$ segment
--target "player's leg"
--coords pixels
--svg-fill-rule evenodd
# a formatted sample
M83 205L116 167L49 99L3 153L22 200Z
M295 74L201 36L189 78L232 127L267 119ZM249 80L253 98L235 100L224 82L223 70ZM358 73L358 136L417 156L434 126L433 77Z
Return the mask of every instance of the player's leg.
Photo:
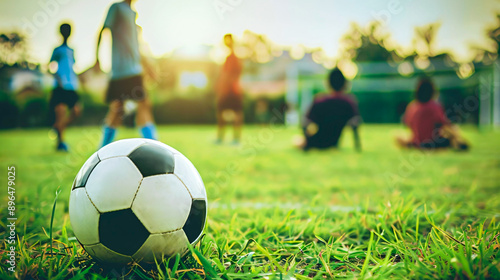
M73 90L69 91L67 91L65 95L65 104L67 105L70 112L69 116L66 120L65 126L67 127L72 122L81 115L81 106L78 102L79 98L78 94Z
M68 117L67 116L67 105L63 103L60 103L56 105L54 109L55 113L55 119L54 128L57 134L57 150L65 151L69 150L64 142L64 129L65 129Z
M236 110L238 111L234 111L235 116L234 119L234 141L233 139L234 144L238 144L240 142L241 138L242 128L244 116L242 110Z
M105 125L103 131L103 138L100 147L104 147L105 146L113 141L116 135L116 128L120 126L122 122L124 112L123 108L124 102L120 100L116 99L116 100L111 101L109 107L107 115L105 121Z
M302 127L302 131L303 135L299 136L294 139L293 138L294 144L294 146L305 151L307 151L315 146L313 144L314 141L311 140L318 131L319 129L317 124L313 122L309 121L307 121Z
M295 135L292 139L292 143L293 147L303 150L306 146L306 137L302 135Z
M414 146L412 141L406 137L404 136L399 135L395 137L395 139L396 145L400 148L407 149L405 148L410 148Z
M140 130L140 132L143 138L157 140L157 133L152 112L152 108L150 100L146 96L145 98L137 102L136 123Z
M73 122L75 120L79 117L81 116L82 108L80 104L78 103L76 103L70 111L70 115L67 121L67 122L66 126Z
M455 149L460 150L468 150L469 146L466 140L462 137L458 128L456 125L446 125L442 127L441 128L440 133L442 137L447 139L450 146Z
M216 143L218 144L222 143L224 136L225 128L225 122L223 113L224 111L225 110L217 109L216 115L217 121L217 136Z
M354 145L356 149L357 152L361 152L362 151L361 140L359 134L359 126L352 126L353 131Z
M120 100L114 100L110 103L108 112L106 118L106 125L115 128L119 127L122 123L122 121L124 113L124 107L123 109L124 102Z

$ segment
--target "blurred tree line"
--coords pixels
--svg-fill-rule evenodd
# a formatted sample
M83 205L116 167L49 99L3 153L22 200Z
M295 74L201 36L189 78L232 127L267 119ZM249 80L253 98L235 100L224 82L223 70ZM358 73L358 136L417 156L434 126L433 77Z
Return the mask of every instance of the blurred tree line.
M34 126L44 125L45 123L40 116L44 115L47 110L47 102L45 97L40 95L42 88L42 74L40 71L39 65L30 61L28 51L28 41L21 33L14 32L0 34L0 128L13 128L19 126L29 127ZM28 80L21 89L16 88L17 84L13 81L12 77L21 72L20 80Z
M44 75L37 64L30 62L28 51L29 41L21 34L13 32L0 34L0 128L48 126L48 102L50 89L42 89L40 85L34 84L13 93L11 76L13 72L24 71L42 80ZM457 74L460 65L456 64L451 54L444 52L439 53L436 49L436 40L440 24L434 23L415 28L413 48L409 50L401 48L379 22L373 22L364 27L354 22L341 40L341 53L335 64L341 66L343 62L384 62L395 64L410 61L425 70L430 60L438 58L445 59L457 68ZM197 97L177 95L157 100L154 106L155 116L159 123L214 123L215 109L214 94L211 89L205 94ZM260 65L268 63L281 56L287 51L274 43L266 36L246 31L236 45L236 53L245 63L245 73L253 74L258 73ZM253 98L246 96L245 115L247 122L264 122L269 119L273 108L283 112L286 106L283 92L283 96L270 98L266 97ZM82 92L82 99L85 109L84 116L77 122L82 125L93 124L100 124L107 110L107 106L88 93ZM500 35L500 14L496 26L486 31L491 41L491 46L475 46L476 61L493 63L499 55ZM169 71L169 61L164 58L156 59L162 80L149 90L153 93L175 86L175 80ZM314 50L305 50L313 55L313 58L323 57L322 51ZM126 123L132 125L133 112L126 117ZM267 108L267 114L262 115L262 108ZM215 79L216 75L211 75L208 79ZM316 63L322 63L320 58Z

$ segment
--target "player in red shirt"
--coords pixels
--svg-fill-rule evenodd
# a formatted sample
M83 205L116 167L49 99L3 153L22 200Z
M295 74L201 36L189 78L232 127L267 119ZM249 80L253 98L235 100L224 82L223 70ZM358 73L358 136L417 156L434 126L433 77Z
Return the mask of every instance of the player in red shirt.
M231 52L227 58L221 70L221 72L216 84L217 106L217 120L218 122L217 137L216 143L222 143L224 136L224 128L225 124L224 115L225 111L232 111L234 114L234 144L239 144L241 137L241 127L243 123L243 96L239 82L242 70L242 64L235 54L233 44L233 39L231 34L226 34L224 37L224 42Z
M415 147L425 149L445 148L454 147L463 150L469 148L461 138L456 127L449 121L441 105L435 100L436 92L434 85L429 78L422 78L418 83L415 95L415 100L410 103L407 107L404 116L404 123L412 130L412 136L410 140L406 140L402 138L396 139L399 145L405 147Z

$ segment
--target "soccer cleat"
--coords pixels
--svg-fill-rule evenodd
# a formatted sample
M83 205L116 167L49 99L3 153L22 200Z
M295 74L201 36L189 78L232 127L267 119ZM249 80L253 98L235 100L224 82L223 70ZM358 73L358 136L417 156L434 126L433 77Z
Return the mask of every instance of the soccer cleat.
M457 143L457 145L456 150L459 151L468 151L469 149L469 145L467 143L463 142L461 142Z
M235 139L235 141L234 139L231 143L231 146L240 146L240 141Z
M64 142L60 142L57 147L57 151L67 152L69 151L69 147Z

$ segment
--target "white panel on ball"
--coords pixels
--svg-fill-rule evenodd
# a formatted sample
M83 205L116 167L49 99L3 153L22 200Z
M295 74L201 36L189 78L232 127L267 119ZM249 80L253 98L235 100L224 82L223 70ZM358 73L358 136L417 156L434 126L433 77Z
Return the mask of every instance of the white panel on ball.
M130 208L140 183L142 179L142 175L132 161L126 157L116 157L107 159L100 162L95 168L89 177L86 186L87 192L91 200L100 212L106 212Z
M189 191L193 199L206 199L206 191L201 177L198 172L194 166L184 155L180 154L175 154L175 163L174 174L179 177L181 181L185 184Z
M133 260L130 256L126 256L113 251L103 245L99 243L100 244L90 245L84 245L85 250L94 258L108 263L124 264L132 262Z
M70 195L69 210L70 219L73 231L78 237L78 240L85 245L95 244L99 242L98 221L99 223L99 213L89 199L86 192L85 188L79 188L72 190Z
M132 206L132 210L150 233L160 233L172 231L182 228L187 219L190 211L192 199L184 185L175 175L169 174L153 176L144 178L140 186Z
M143 245L132 257L137 262L146 262L153 263L155 259L161 262L163 257L167 258L172 256L178 253L182 256L187 250L187 245L189 242L183 230L183 229L172 232L159 234L154 234L150 235Z
M107 159L112 157L123 156L127 156L138 147L147 142L143 139L139 138L135 138L133 139L126 139L117 141L109 144L105 146L98 151L98 155L101 160Z

